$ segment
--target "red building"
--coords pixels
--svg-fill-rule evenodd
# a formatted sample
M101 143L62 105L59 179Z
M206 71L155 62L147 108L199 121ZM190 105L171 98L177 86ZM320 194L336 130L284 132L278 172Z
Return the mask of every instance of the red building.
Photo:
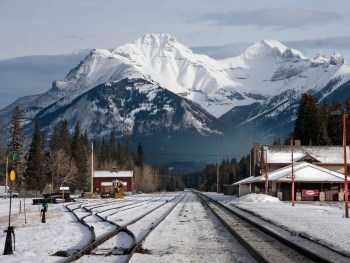
M115 180L119 180L123 183L126 188L126 192L132 193L133 191L133 185L134 181L133 176L133 171L94 171L93 174L93 188L94 192L96 192L100 194L102 193L109 192L112 186L112 182Z

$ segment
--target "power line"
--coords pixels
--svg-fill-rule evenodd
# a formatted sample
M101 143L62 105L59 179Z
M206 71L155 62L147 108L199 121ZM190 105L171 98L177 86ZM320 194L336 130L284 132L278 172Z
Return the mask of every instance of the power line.
M149 155L166 156L185 156L202 157L217 157L217 154L200 154L182 153L170 153L152 152L144 152L144 155ZM241 158L246 156L249 154L245 155L229 154L220 154L221 157L225 156L226 157L232 157L230 158L237 157L241 157Z

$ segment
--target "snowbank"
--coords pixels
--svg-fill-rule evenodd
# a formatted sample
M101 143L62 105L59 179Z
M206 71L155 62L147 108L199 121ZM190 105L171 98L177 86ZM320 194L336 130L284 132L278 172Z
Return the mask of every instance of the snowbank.
M267 202L281 202L278 198L270 196L263 194L258 194L252 193L254 194L249 194L236 199L235 201L242 202L262 202L266 203Z

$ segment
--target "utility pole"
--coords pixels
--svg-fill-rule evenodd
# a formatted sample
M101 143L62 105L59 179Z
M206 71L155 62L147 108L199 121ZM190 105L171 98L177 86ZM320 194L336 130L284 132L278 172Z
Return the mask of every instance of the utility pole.
M7 198L8 188L8 156L6 156L6 175L5 190L5 198Z
M217 133L217 167L216 171L217 183L217 193L219 193L219 136Z
M92 194L93 192L93 182L94 168L94 164L93 149L93 144L92 142L91 155L91 185L90 190Z
M294 199L295 199L294 197L295 193L294 195L295 190L294 187L295 189L294 178L294 154L293 156L294 150L294 140L295 139L291 138L291 159L292 165L291 163L292 167L291 166L292 170L292 188L291 192L292 196L292 206L294 206Z

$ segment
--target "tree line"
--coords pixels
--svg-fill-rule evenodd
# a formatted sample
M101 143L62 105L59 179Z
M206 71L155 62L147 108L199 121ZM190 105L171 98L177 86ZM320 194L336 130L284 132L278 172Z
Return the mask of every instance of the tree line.
M29 146L25 146L24 138L22 134L22 113L19 107L15 107L11 117L10 137L5 152L0 151L0 164L1 174L4 175L12 170L16 171L16 179L13 184L17 190L27 194L35 192L39 194L50 191L57 192L61 186L68 186L71 190L80 189L87 191L91 190L91 179L92 169L97 170L133 170L135 180L134 189L143 192L152 192L167 189L167 183L168 179L159 176L159 170L148 165L144 161L144 155L141 143L139 143L135 152L133 150L128 137L123 143L121 138L118 140L114 131L111 131L108 137L103 136L101 139L95 139L89 140L89 135L87 131L81 132L79 122L76 122L73 133L70 133L67 121L63 120L53 129L49 136L41 133L39 121L35 121L32 137ZM19 156L15 161L8 157L14 153ZM5 184L6 177L1 175L0 180L1 185ZM175 190L181 190L185 187L179 183ZM4 127L0 126L2 136ZM1 149L5 148L0 144ZM171 184L172 189L174 184Z
M8 169L14 168L17 174L16 185L17 190L24 189L28 191L36 190L40 192L48 191L48 186L55 192L62 186L69 186L72 190L77 189L89 190L91 186L91 156L94 156L94 170L133 170L135 178L135 189L144 192L150 192L164 190L171 191L182 190L186 187L196 188L205 191L223 191L224 187L249 176L259 174L259 167L252 167L252 159L253 151L239 160L235 158L222 160L220 164L208 164L200 171L188 174L170 176L167 165L153 167L145 163L141 142L134 151L128 137L122 140L118 139L114 131L111 131L108 137L89 139L88 133L80 130L79 121L74 128L74 132L70 134L68 125L66 120L62 120L51 132L49 138L40 132L40 124L36 122L29 147L25 148L21 131L21 111L17 106L12 113L11 131L6 153L1 152L0 164L1 174L5 174L6 161L11 152L17 152L20 159L16 162L10 162ZM326 100L319 102L315 96L308 94L302 94L297 111L295 123L293 131L286 135L282 141L278 137L271 143L290 145L291 139L299 139L302 145L342 145L343 117L346 118L346 130L349 134L349 122L347 113L350 109L350 96L344 102L334 101L329 105ZM0 184L4 184L5 177L0 177ZM350 137L347 133L347 144L349 144ZM4 129L0 122L0 130Z

